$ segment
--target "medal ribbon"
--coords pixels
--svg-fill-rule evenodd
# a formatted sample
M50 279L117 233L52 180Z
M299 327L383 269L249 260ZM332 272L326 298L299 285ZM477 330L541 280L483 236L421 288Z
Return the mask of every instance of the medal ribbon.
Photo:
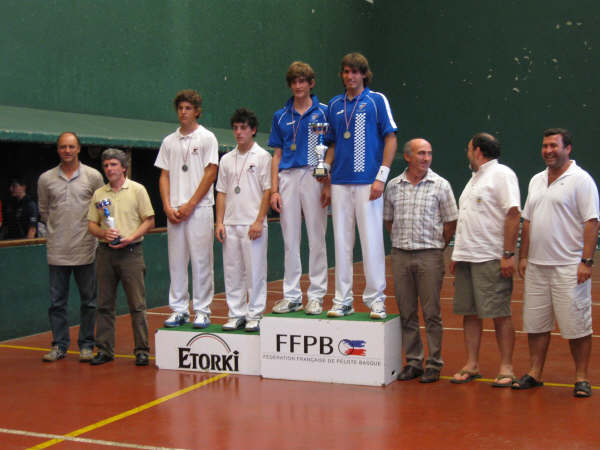
M346 104L347 94L345 94L344 97L344 117L346 125L346 130L348 133L351 120L356 108L357 104L359 103L358 96L354 98L356 98L356 102L353 108L349 119L347 118L346 109Z
M190 149L192 142L193 139L190 135L189 138L189 142L184 152L184 163L182 167L187 167L187 163L189 158L190 153ZM183 147L183 141L187 139L188 139L187 135L186 137L182 137L182 149Z
M237 169L237 164L239 153L239 149L237 149L235 164L234 174L237 178L236 185L239 189L239 186L242 174L249 155L249 150L248 150L241 169L238 176Z
M292 124L291 124L293 132L293 142L294 148L295 150L297 132L298 132L301 120L301 115L299 115L298 125L295 128L294 125L295 121L294 116L293 106L291 107L290 108L290 113L292 117Z

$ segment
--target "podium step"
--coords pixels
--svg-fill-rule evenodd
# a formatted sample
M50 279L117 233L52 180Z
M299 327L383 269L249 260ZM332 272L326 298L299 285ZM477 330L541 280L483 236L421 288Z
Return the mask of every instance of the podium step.
M325 312L320 315L307 315L302 311L285 314L268 314L261 320L261 331L248 333L243 330L223 331L220 325L212 324L204 330L195 329L189 324L174 328L159 328L155 334L156 352L156 365L161 369L261 375L266 378L313 381L378 386L384 386L395 380L401 368L401 328L399 315L392 314L383 320L371 320L368 313L358 313L338 318L328 318Z
M260 375L260 338L258 332L247 332L243 330L223 331L220 325L211 324L206 329L194 329L191 324L186 324L179 327L158 329L155 334L156 364L159 369L183 370L222 373L233 373L251 375Z
M326 313L316 316L309 316L300 311L283 315L267 314L261 322L261 373L263 377L269 378L380 386L386 385L395 380L401 368L401 327L399 315L389 315L385 320L372 320L367 313L358 313L338 318L327 318Z

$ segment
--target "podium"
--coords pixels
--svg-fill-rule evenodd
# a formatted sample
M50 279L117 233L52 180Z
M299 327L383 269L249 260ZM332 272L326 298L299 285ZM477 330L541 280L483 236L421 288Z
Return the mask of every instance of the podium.
M357 313L339 318L328 318L325 313L315 316L308 316L301 311L281 315L267 314L261 322L260 344L261 350L261 375L266 378L327 382L376 386L384 386L395 380L402 367L401 325L399 315L391 314L384 320L371 320L368 313Z
M206 329L194 329L191 323L173 328L161 328L157 330L155 336L156 358L156 364L159 369L164 369L254 375L260 375L260 337L258 332L247 332L243 330L229 331L223 331L220 325L211 324Z
M164 369L254 375L261 375L266 378L378 386L384 386L395 380L402 367L401 325L399 315L391 314L384 320L372 320L367 313L358 313L339 318L328 318L325 313L311 317L300 311L281 315L267 314L261 322L261 331L249 333L243 330L222 331L221 325L211 325L204 329L195 329L189 324L173 328L160 328L155 333L156 362L157 368Z

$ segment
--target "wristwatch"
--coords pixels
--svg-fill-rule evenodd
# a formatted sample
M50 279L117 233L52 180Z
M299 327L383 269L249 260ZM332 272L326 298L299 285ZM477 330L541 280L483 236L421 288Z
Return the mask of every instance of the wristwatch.
M581 261L583 263L588 267L592 267L594 263L594 260L591 258L582 258Z
M514 252L505 250L503 252L503 258L507 259L512 257L516 254Z

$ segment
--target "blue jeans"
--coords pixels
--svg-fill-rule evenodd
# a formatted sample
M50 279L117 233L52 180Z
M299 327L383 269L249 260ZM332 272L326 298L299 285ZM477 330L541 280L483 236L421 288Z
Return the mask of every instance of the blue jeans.
M97 303L97 283L94 263L88 265L66 266L49 265L50 297L51 304L48 311L53 337L52 345L57 346L66 351L70 344L69 326L67 314L67 307L69 292L70 275L72 271L80 293L80 325L78 343L80 349L94 347L94 332Z

